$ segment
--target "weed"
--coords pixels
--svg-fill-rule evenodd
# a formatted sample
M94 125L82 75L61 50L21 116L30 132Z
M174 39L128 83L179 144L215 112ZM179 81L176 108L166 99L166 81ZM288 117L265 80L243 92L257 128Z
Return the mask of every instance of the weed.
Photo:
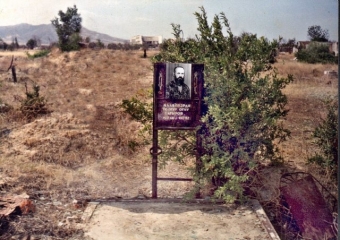
M39 51L35 53L32 55L28 52L26 52L27 57L31 59L33 59L46 56L51 52L48 50L42 50L40 51Z
M39 96L39 92L40 88L38 85L34 85L33 88L33 92L28 92L27 89L27 84L26 86L26 99L24 99L21 103L20 111L21 111L26 118L26 119L31 120L35 118L40 114L45 114L50 113L46 106L46 101L44 97Z

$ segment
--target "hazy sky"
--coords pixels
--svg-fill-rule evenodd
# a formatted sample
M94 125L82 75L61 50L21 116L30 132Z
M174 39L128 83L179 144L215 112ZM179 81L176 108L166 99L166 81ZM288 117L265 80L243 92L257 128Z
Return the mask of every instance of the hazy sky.
M294 38L298 40L308 40L307 31L309 26L318 25L329 31L330 40L338 40L338 0L283 0L279 1L271 0L137 0L59 0L55 1L47 0L0 0L0 26L13 25L23 23L36 24L49 24L54 17L58 17L58 10L66 11L68 7L76 5L83 20L82 25L89 29L115 37L129 39L135 35L160 35L166 38L172 37L171 23L180 24L185 38L194 37L197 32L197 22L193 13L199 11L200 6L205 7L210 22L214 15L224 11L228 19L233 33L237 35L243 32L255 33L259 36L264 36L271 40L282 35L285 39Z

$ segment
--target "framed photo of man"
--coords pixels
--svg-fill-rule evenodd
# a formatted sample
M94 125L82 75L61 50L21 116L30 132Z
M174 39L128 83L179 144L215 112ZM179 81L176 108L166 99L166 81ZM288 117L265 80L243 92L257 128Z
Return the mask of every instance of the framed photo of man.
M157 129L194 129L199 123L202 112L203 86L204 82L204 64L176 63L156 63L154 66L154 127Z
M188 100L191 99L191 64L181 64L169 63L167 64L166 91L166 98L169 99L184 99Z

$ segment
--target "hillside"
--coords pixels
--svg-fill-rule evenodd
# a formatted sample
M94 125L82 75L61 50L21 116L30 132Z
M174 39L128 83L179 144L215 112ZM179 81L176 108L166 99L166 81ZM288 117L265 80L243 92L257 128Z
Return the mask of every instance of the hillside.
M24 45L26 44L28 40L35 36L40 39L42 44L49 44L53 42L57 42L58 38L55 29L52 24L46 24L34 25L28 24L22 23L24 24L20 24L9 26L0 26L0 38L4 40L5 42L10 43L13 41L14 37L17 37L19 44ZM84 27L82 27L81 35L83 38L90 37L91 41L95 41L99 38L104 44L113 43L124 43L128 41L128 40L110 36L109 35L90 30Z

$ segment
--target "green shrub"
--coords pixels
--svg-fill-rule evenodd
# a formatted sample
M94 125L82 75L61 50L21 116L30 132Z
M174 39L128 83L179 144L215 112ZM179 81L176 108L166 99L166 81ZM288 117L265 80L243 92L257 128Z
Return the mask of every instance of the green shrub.
M180 25L172 24L175 41L166 40L160 47L160 53L153 57L153 62L204 63L206 96L204 100L207 106L207 113L202 119L202 125L197 129L202 139L203 151L200 167L193 169L194 179L203 186L212 182L215 186L215 197L230 201L243 197L243 187L247 182L256 166L264 159L269 159L274 163L282 162L277 146L274 144L274 140L281 141L286 139L289 135L289 131L283 128L278 121L289 112L285 108L288 99L281 91L292 79L291 75L286 78L279 78L271 65L275 60L275 50L278 45L277 41L270 42L264 37L257 38L256 34L246 34L235 41L235 37L232 33L226 16L222 13L214 17L211 27L208 23L206 12L202 6L201 13L195 13L198 23L198 34L195 39L182 40ZM162 164L170 160L182 162L195 157L196 136L194 131L159 131L159 143L164 152L158 156ZM223 34L223 27L226 27L226 35ZM267 70L267 74L262 76Z
M40 88L38 85L34 85L33 88L33 92L28 92L26 88L26 99L24 99L21 103L20 111L22 112L26 119L31 120L35 118L40 114L46 114L50 112L47 108L46 105L46 101L44 97L39 96L39 92Z
M152 97L152 91L150 91L150 92L142 90L138 92L136 96L131 98L132 99L124 99L121 104L120 107L127 113L131 116L133 120L137 121L143 124L143 128L140 131L140 135L143 139L144 144L148 144L151 142L150 139L152 127L153 112L152 107L152 103L147 103L146 100L151 97ZM129 143L134 145L133 149L134 148L138 145L134 143Z
M51 52L48 50L43 50L39 51L35 53L32 55L27 52L26 53L27 57L31 59L42 57L46 56Z
M129 100L124 99L122 102L121 106L125 111L126 112L131 115L133 119L142 123L145 124L151 121L152 121L152 106L134 97L133 97Z
M308 158L308 163L315 163L320 166L323 171L325 170L331 173L332 178L336 178L337 175L338 161L338 104L336 100L328 99L324 101L327 111L327 116L322 121L315 129L312 136L314 137L316 146L318 146L320 151L315 153L312 157Z
M327 44L316 42L311 42L307 49L302 49L298 51L295 55L298 60L299 61L313 64L318 63L338 63L338 58L329 51L329 48Z

